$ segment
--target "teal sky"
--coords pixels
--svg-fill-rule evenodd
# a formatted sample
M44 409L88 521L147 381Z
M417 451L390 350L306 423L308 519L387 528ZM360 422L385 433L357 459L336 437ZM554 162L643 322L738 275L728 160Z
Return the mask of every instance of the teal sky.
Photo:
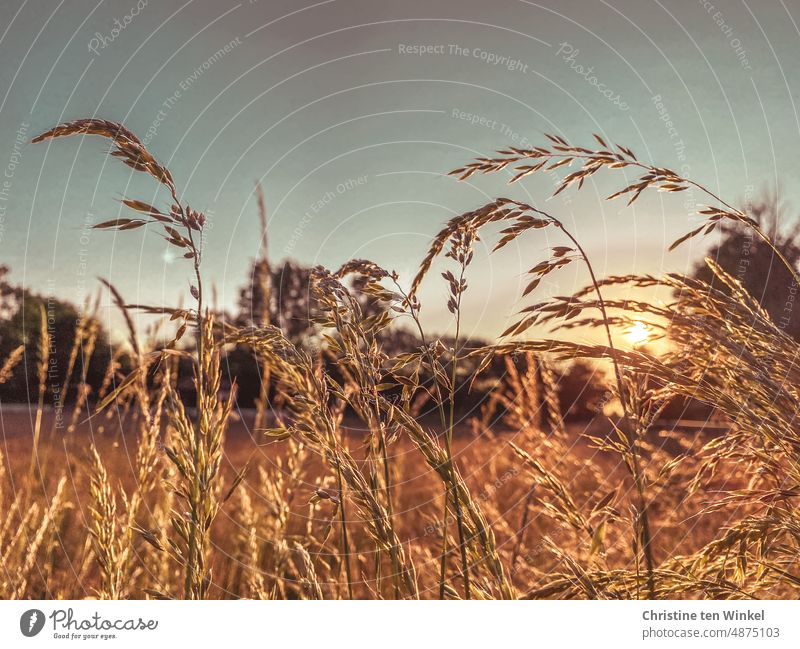
M172 170L185 201L211 215L203 272L216 285L221 304L232 306L259 244L254 184L263 183L270 212L270 256L335 267L351 257L369 258L410 278L442 221L502 194L542 204L553 187L547 175L509 188L501 175L482 177L460 184L442 174L474 158L515 142L541 144L544 132L556 132L576 144L590 145L592 131L631 147L642 159L679 169L734 202L764 185L780 183L785 199L797 206L800 126L795 97L800 96L800 2L796 0L737 1L651 0L621 1L374 1L140 2L11 2L3 0L0 27L0 184L0 253L16 281L79 303L101 276L111 279L131 302L174 304L187 298L189 267L171 259L158 231L115 234L87 231L84 225L118 216L123 195L159 204L166 200L153 183L104 155L109 146L96 137L29 145L29 138L61 121L94 116L125 123ZM552 199L546 207L573 227L601 273L683 271L703 252L702 242L667 255L666 246L693 224L689 194L654 195L630 208L600 200L625 183L625 176L604 174L578 193ZM466 323L469 332L485 335L500 333L513 312L527 270L555 240L538 233L490 258L482 247L471 270ZM445 286L432 275L421 295L430 327L446 327ZM566 272L540 288L541 295L566 292L585 281L583 274Z

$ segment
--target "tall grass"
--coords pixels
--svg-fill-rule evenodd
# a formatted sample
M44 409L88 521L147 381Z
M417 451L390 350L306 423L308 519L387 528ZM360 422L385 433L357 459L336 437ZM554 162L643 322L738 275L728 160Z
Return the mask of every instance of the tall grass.
M681 274L598 277L581 243L556 216L527 203L501 198L450 220L434 239L408 291L397 274L357 259L334 272L315 268L310 289L319 306L320 357L292 344L264 309L253 327L235 327L206 308L202 265L204 216L183 203L171 174L128 129L109 121L82 120L55 127L33 141L72 135L99 135L112 143L112 155L158 182L170 206L164 210L135 199L122 200L136 215L96 224L105 230L159 229L190 263L192 307L131 306L107 283L128 324L129 349L116 355L97 395L85 385L74 411L93 403L106 431L90 440L77 415L63 440L43 427L48 335L44 321L37 346L40 386L32 437L8 442L0 467L0 597L309 598L733 598L798 596L800 527L796 503L800 493L797 346L732 276L709 259L715 285ZM534 292L542 278L576 261L592 280L584 289L523 307L520 318L489 347L466 348L461 331L462 306L475 240L500 227L497 249L546 227L565 237L544 259L534 259L524 297ZM706 222L675 243L713 231L724 220L743 224L780 253L758 223L693 180L638 160L632 151L595 137L598 148L575 147L555 135L548 146L505 150L456 170L455 176L511 171L513 183L539 171L566 172L555 193L581 188L586 179L603 170L634 170L640 177L609 198L628 196L632 203L647 189L676 193L693 186L713 203L699 210ZM564 423L558 396L557 364L581 357L610 367L607 410L622 412L584 433ZM255 443L227 437L235 402L235 388L223 394L220 364L232 345L248 346L262 368ZM451 340L433 336L420 325L418 290L441 254L455 267L443 273L456 334ZM473 380L499 356L508 370L464 437L457 422L457 385ZM727 427L722 435L694 434L666 426L660 413L675 398L694 398L713 407ZM167 314L176 330L169 344L157 346L140 342L128 311ZM641 320L670 341L662 353L619 345L619 330ZM382 343L400 317L411 321L424 345L392 355ZM530 338L549 327L567 333L579 326L599 329L604 344ZM72 364L96 334L94 318L88 313L77 330ZM181 367L192 366L195 403L187 403L178 389ZM258 281L265 296L271 291L268 256L262 248ZM656 286L675 296L666 305L646 299ZM0 383L27 350L19 350L2 364ZM642 298L609 298L618 286L641 292ZM439 413L431 423L418 413L423 400ZM262 235L266 239L266 208L259 193ZM119 450L132 444L135 461L129 463ZM474 358L479 360L474 377L463 374ZM356 426L367 432L362 442L350 432ZM126 376L119 374L125 360L135 368Z

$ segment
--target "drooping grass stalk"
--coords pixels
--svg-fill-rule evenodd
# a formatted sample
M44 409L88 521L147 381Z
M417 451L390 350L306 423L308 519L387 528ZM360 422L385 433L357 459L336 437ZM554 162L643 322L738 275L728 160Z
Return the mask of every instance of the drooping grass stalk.
M256 330L240 330L228 338L226 342L246 344L256 348L271 364L280 389L297 396L287 403L291 411L291 423L288 430L274 431L279 439L295 433L319 453L348 489L344 495L354 503L370 537L385 548L395 547L397 552L398 578L404 597L419 598L415 568L412 561L406 557L396 531L391 523L386 506L377 497L368 479L348 451L341 445L336 434L336 417L332 409L332 399L349 399L340 384L317 370L307 353L290 343L281 331L273 326ZM314 280L315 291L321 296L326 296L336 304L335 312L339 312L348 292L334 276L318 268ZM340 326L340 333L352 333L353 326ZM331 338L328 342L335 350L340 344Z
M455 420L455 405L458 359L458 346L460 341L461 305L467 261L463 260L461 264L458 285L459 289L455 301L455 318L456 324L451 363L451 372L449 394L449 402L448 425L446 431L446 446L448 465L448 470L451 476L451 484L455 485L455 467L453 455L453 439ZM461 569L465 595L466 600L471 599L469 568L467 559L463 517L460 500L454 486L451 486L451 498L455 510L457 525L461 563ZM445 537L447 533L447 503L445 503ZM443 557L442 561L443 565L445 561ZM467 254L471 255L471 251Z
M525 295L537 287L544 276L566 265L576 259L582 261L589 273L611 353L615 379L626 426L625 433L629 450L632 455L631 469L637 492L643 551L648 568L648 581L651 593L654 593L652 549L650 545L650 530L639 464L635 433L628 411L626 390L618 363L604 298L592 265L582 246L562 222L550 214L528 204L505 198L501 198L478 209L452 218L434 240L413 282L412 293L416 290L431 267L434 259L441 253L448 241L476 232L483 226L498 222L508 225L502 232L503 236L493 250L498 250L528 231L552 226L562 231L575 248L564 247L554 248L553 258L541 262L528 272L535 277L525 289ZM536 323L540 315L537 311L542 305L538 305L522 310L526 314L521 321L508 328L502 335L518 335ZM454 308L456 301L451 297L450 310ZM451 288L456 282L455 278L450 276ZM565 316L569 313L571 309L565 310ZM446 254L452 257L452 251Z
M449 413L445 414L444 399L437 377L436 361L427 340L419 318L419 307L414 290L409 294L402 290L395 275L393 281L400 294L419 333L425 356L431 368L440 423L445 432L447 465L446 470L447 478L444 482L442 523L443 527L439 577L439 599L444 599L446 594L449 514L449 501L453 505L457 520L461 569L466 599L471 599L469 568L466 553L462 505L457 493L457 483L452 449L455 420L455 396L458 362L458 347L460 340L461 310L461 299L466 286L465 278L466 270L472 258L472 233L468 233L465 237L454 238L452 250L447 255L460 263L460 276L457 282L451 274L445 273L445 278L449 281L451 296L447 306L456 318L456 327L451 359L451 373L448 391L448 399Z
M632 476L637 494L638 504L638 519L641 525L642 551L646 564L649 595L651 600L655 598L654 563L651 541L651 535L648 508L642 479L640 463L635 435L636 431L628 410L628 401L622 374L618 363L616 350L603 295L592 265L585 251L577 239L565 227L561 221L550 216L556 226L563 232L576 248L588 271L598 300L598 307L601 312L603 325L610 350L612 363L624 419L626 423L626 437L632 461Z
M436 362L419 317L419 304L416 297L405 292L400 285L396 274L392 274L392 280L394 285L403 299L403 303L408 309L408 313L414 323L420 338L426 359L431 369L433 385L436 395L435 401L439 415L441 428L446 431L448 427L444 404L444 400L439 382L436 377ZM447 480L443 485L443 514L442 519L443 523L442 544L440 551L439 584L439 600L445 599L446 591L446 579L448 544L448 526L449 518L448 501L450 497L450 487Z
M388 523L393 541L389 547L394 594L395 598L400 596L399 580L401 568L395 528L391 473L385 426L379 405L379 385L384 357L377 336L380 330L389 322L385 312L365 316L362 305L339 280L352 273L359 275L364 282L360 287L365 296L387 297L379 282L388 277L388 273L370 262L363 260L354 260L344 265L333 277L317 271L312 290L328 318L325 324L334 328L338 333L340 343L330 339L332 346L331 353L338 351L337 363L349 382L356 388L351 396L342 395L370 428L369 455L369 482L377 500L385 499ZM381 554L383 545L377 543L375 558L377 592L381 592ZM382 464L384 486L382 495L378 473Z
M670 193L681 192L693 187L721 205L724 209L709 208L700 210L699 214L706 217L706 222L673 243L670 249L700 234L708 234L716 228L720 221L728 220L744 224L758 236L782 262L792 276L796 284L800 287L800 274L755 220L747 216L745 212L736 208L701 183L684 177L669 168L656 166L640 161L630 148L619 145L610 146L601 136L594 134L594 138L602 148L596 150L570 145L562 136L545 134L552 144L531 149L511 148L499 152L500 156L493 158L483 157L450 173L463 181L474 174L489 174L513 169L516 173L509 182L514 183L530 175L543 171L550 171L570 164L574 161L582 162L581 168L568 174L562 179L553 195L557 195L572 185L577 185L579 190L588 178L602 169L638 169L644 173L631 184L609 196L607 200L629 195L628 206L634 203L643 192L651 188Z
M685 179L669 169L656 167L640 162L630 149L618 145L619 152L613 152L600 135L593 136L605 150L596 151L570 146L561 136L547 135L556 148L552 151L543 147L528 150L516 149L501 151L502 158L482 158L450 173L462 180L476 173L492 173L504 170L516 164L516 174L511 183L543 169L550 160L557 159L546 169L551 170L578 160L584 161L582 168L567 175L560 183L554 194L558 194L571 185L576 184L581 188L586 179L604 167L617 168L632 167L644 170L645 174L636 182L609 197L614 198L632 191L631 204L647 188L653 186L668 192L683 191L692 185L727 207L732 212L706 211L710 216L710 222L681 238L672 247L703 231L710 232L723 217L749 224L782 260L797 281L797 273L752 219L730 206L700 184ZM628 411L627 396L615 348L603 295L592 265L582 246L561 221L542 211L507 199L501 199L503 207L513 205L545 217L543 224L551 223L561 230L576 248L590 275L611 353L612 364L626 428L625 434L631 459L631 470L638 498L638 519L641 525L642 550L647 567L649 592L652 599L655 593L653 560L649 519L636 441L636 432ZM504 245L526 230L540 226L519 216L517 225L504 230L505 237L497 247ZM508 214L495 209L477 216L484 222L509 218ZM557 268L557 264L546 265L528 289L536 286L543 275ZM526 166L517 164L528 159L535 163ZM517 328L512 331L518 333L528 327Z
M186 543L184 598L203 598L207 588L203 565L208 528L218 508L213 496L214 480L217 476L222 435L232 403L230 399L219 415L215 412L218 406L217 400L219 353L213 354L214 340L209 317L204 310L204 292L201 268L205 215L181 204L171 172L156 160L137 136L120 124L98 119L83 119L57 126L33 139L34 143L60 137L82 134L97 135L113 141L112 155L120 159L130 168L150 175L168 190L173 202L169 212L163 212L150 204L125 198L122 203L142 215L135 218L117 218L97 224L93 228L119 230L134 230L149 224L163 227L165 241L184 252L183 257L192 261L195 283L190 289L196 304L194 314L178 309L172 313L185 319L170 347L177 343L185 331L187 322L194 319L196 326L196 350L195 379L197 414L192 425L187 421L181 404L172 399L171 413L182 434L192 438L181 440L179 449L171 450L171 458L188 484L189 517L188 526L175 517L173 522ZM141 365L113 392L101 401L100 407L104 407L129 385L145 375Z
M559 219L544 211L526 204L512 203L523 209L543 217L545 224L551 224L561 231L573 245L578 254L577 258L582 261L590 276L591 284L597 298L597 306L601 313L602 323L609 349L616 384L625 423L625 436L631 458L631 472L637 495L637 522L642 526L638 533L642 540L642 550L647 570L649 595L652 599L655 593L654 574L654 561L652 551L649 517L636 441L636 430L629 412L627 395L622 373L619 364L605 301L593 265L581 244ZM543 275L557 268L565 258L562 251L558 251L556 262L542 262L542 271L530 286L536 286ZM506 237L498 246L503 245L523 232L530 225L526 224L519 229L507 228ZM520 331L519 327L511 329L516 333Z
M194 454L193 461L195 468L200 464L201 445L203 432L201 426L206 397L207 383L205 357L205 346L202 277L200 271L200 251L196 250L192 230L188 229L189 240L194 252L193 265L196 280L197 328L197 349L198 355L196 388L197 392L197 417L194 427ZM188 542L188 554L185 573L184 598L188 599L198 592L195 586L198 582L199 556L199 518L196 503L199 498L201 488L199 471L194 470L191 488L190 526ZM173 194L177 205L177 197Z

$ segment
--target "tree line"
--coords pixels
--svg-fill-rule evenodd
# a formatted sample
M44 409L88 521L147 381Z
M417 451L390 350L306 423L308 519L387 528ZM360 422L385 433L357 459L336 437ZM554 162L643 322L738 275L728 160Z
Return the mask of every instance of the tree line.
M47 372L48 406L74 403L80 389L89 390L89 403L109 378L109 363L115 363L110 374L124 375L131 361L96 318L67 301L44 295L10 282L8 266L0 266L0 359L6 359L16 352L23 356L0 389L0 404L35 402L41 370L38 349L45 328L49 347ZM279 326L294 344L319 353L320 362L325 363L317 317L320 311L309 288L313 269L291 259L273 265L263 256L252 261L234 312L218 315L238 326L258 326L267 323ZM800 341L800 315L794 307L797 290L786 268L774 258L774 252L762 241L753 239L743 227L727 226L706 254L742 283L787 334ZM557 368L557 382L563 416L581 421L592 417L604 402L606 392L603 372L581 361ZM750 214L778 243L778 249L794 266L800 262L800 227L796 219L787 227L776 191L763 190L750 206ZM224 360L224 373L228 382L236 381L238 407L250 409L263 394L260 366L252 351L242 346L229 349ZM508 370L505 359L497 358L481 373L480 380L472 381L472 366L462 364L457 390L461 414L476 413ZM418 349L423 343L414 331L393 325L383 332L382 346L391 356ZM673 406L674 416L706 415L687 402ZM692 274L713 283L705 264L699 263ZM510 358L520 372L526 371L529 358ZM474 339L463 341L464 347L479 347L487 341ZM367 295L362 297L365 314L373 308Z

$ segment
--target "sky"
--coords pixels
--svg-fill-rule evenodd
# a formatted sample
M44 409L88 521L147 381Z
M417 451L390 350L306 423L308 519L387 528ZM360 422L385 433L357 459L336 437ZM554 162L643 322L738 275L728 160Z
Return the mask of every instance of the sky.
M34 135L64 121L96 116L126 124L173 173L183 201L209 215L203 273L214 284L220 305L232 308L260 242L254 187L260 181L268 198L270 258L336 267L350 258L368 258L410 281L432 238L446 219L504 195L545 207L575 231L601 275L689 270L711 241L697 242L668 254L667 246L698 221L693 213L702 196L653 194L630 207L602 199L631 180L623 174L599 174L577 194L573 189L551 200L554 178L543 175L509 187L504 175L477 176L462 184L445 174L473 159L509 145L534 146L545 142L544 133L556 133L578 145L592 145L592 132L632 148L641 159L676 169L732 202L743 203L765 185L780 186L783 198L797 206L800 124L795 97L800 97L800 2L796 0L722 0L440 1L257 0L240 2L128 0L73 2L2 0L0 35L0 262L11 267L11 279L37 291L80 303L103 276L116 284L129 303L174 304L187 301L191 268L171 255L158 229L116 234L90 230L91 223L127 215L119 200L127 196L163 206L168 199L155 183L107 156L108 144L95 136L29 144ZM465 299L465 332L490 338L506 328L519 304L525 273L552 246L564 243L552 232L535 233L490 256L496 236L488 231L478 246ZM425 324L440 331L449 327L445 284L433 273L421 291ZM569 292L587 282L584 272L575 267L538 288L537 298Z

